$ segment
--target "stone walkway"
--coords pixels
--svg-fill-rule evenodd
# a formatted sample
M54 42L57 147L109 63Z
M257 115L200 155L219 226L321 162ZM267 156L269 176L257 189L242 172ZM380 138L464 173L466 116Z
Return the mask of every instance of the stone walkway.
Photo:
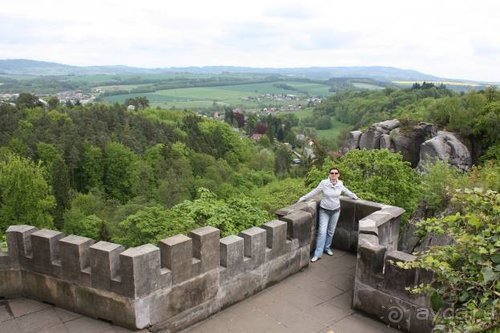
M282 332L293 333L386 333L398 331L351 309L351 303L356 255L336 250L333 257L324 255L322 259L302 271L267 289L183 331L182 333L217 333L230 332L253 333L278 333ZM118 333L131 331L100 320L96 320L42 303L31 300L19 298L20 299L0 300L0 333L39 333L43 332L58 333ZM148 332L144 330L138 332Z
M92 319L81 315L58 308L48 304L42 303L28 299L20 298L0 301L0 333L85 333L123 333L132 331L113 325L104 321Z
M396 333L400 331L391 328L356 311L351 309L352 296L356 259L356 254L335 250L333 256L323 255L322 259L300 272L242 302L236 304L189 328L181 333L218 333L226 332L251 333L255 332L264 333L371 333Z

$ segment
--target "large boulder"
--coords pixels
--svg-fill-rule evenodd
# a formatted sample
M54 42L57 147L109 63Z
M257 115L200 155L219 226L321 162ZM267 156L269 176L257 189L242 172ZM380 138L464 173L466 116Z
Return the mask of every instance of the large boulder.
M424 171L427 163L437 160L447 161L450 166L454 166L462 170L469 170L472 163L471 154L465 145L459 141L453 133L444 131L438 131L436 126L432 124L422 122L415 125L401 126L400 120L393 119L373 124L366 132L356 131L349 132L349 136L343 149L344 152L354 149L389 149L402 154L404 160L410 162L412 167Z
M390 134L390 131L400 126L400 120L395 119L385 121L373 124L367 131L362 134L360 139L359 146L362 150L363 148L367 149L380 149L380 140L383 134ZM386 139L384 142L384 146L387 144ZM391 148L389 147L383 147L386 148Z
M356 130L350 132L348 137L346 141L344 149L347 151L360 148L359 147L359 144L360 138L362 134L362 131Z
M430 138L434 137L437 133L437 127L429 123L424 123L422 122L410 127L399 127L392 130L390 134L392 143L393 150L402 154L404 160L410 162L413 168L416 168L420 159L420 145Z
M447 162L450 166L454 166L465 171L469 170L472 164L470 152L464 144L458 140L458 139L453 133L445 131L439 131L435 137L423 143L420 148L420 160L416 169L425 170L426 164L434 162L438 159Z

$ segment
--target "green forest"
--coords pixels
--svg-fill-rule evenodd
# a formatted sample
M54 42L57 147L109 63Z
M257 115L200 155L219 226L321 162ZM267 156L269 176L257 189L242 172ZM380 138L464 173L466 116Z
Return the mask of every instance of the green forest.
M447 248L446 253L432 251L414 265L428 269L439 269L441 282L457 280L451 288L419 289L435 294L435 300L442 300L460 288L468 292L457 295L456 304L474 309L497 309L499 292L500 204L500 92L493 88L467 93L455 93L442 86L415 84L410 88L338 92L315 107L310 116L300 117L290 112L268 115L236 112L225 106L223 119L218 120L190 111L170 110L149 107L146 97L134 99L139 107L132 110L125 104L96 104L74 105L51 98L45 106L31 93L21 93L15 103L0 103L0 243L5 251L5 231L11 224L26 224L123 244L128 247L149 243L155 244L161 239L207 225L219 228L223 236L237 233L252 226L258 226L274 218L274 210L291 204L325 177L329 167L335 165L341 170L344 183L361 198L403 207L406 211L402 222L420 220L421 237L430 232L445 232L454 237L457 245ZM349 130L366 128L374 122L397 118L407 125L425 121L456 133L471 150L474 163L471 172L461 173L441 161L429 166L426 173L418 173L399 154L384 150L353 150L343 154L330 148L339 146ZM347 128L335 144L316 139L314 132L304 132L309 127L332 121L340 122ZM498 323L498 318L485 311L476 318L468 312L447 326L459 325L461 320L470 324L471 330ZM304 150L312 139L315 159L305 158ZM303 157L298 163L293 161L297 153ZM257 141L249 137L259 133ZM479 246L471 248L471 241Z
M298 117L291 112L274 115L245 114L224 108L224 122L191 112L150 108L146 98L137 98L141 106L133 111L120 104L101 104L71 105L51 98L45 108L31 93L22 93L14 104L0 103L0 234L11 224L31 224L41 227L49 227L98 239L117 241L129 246L150 242L178 233L184 233L197 226L212 225L221 229L224 235L234 233L272 218L274 210L294 202L303 192L312 187L323 177L323 172L332 162L346 170L342 175L349 186L366 199L397 205L406 209L408 218L418 205L425 204L431 213L445 208L446 198L438 198L443 193L423 192L420 187L425 186L432 174L418 175L399 155L386 151L351 151L343 157L315 138L314 133L303 131L320 119L319 123L342 122L349 129L363 128L377 121L399 118L406 124L428 121L459 134L473 152L477 172L496 174L500 148L500 93L492 87L483 91L457 94L441 86L415 84L412 88L339 92L316 107L310 117ZM306 141L297 139L297 134L306 134L314 140L315 160L304 158L298 163L292 164L293 152L302 152ZM485 186L497 190L494 176ZM261 134L259 142L249 139L251 134ZM368 168L383 168L383 173L368 172Z

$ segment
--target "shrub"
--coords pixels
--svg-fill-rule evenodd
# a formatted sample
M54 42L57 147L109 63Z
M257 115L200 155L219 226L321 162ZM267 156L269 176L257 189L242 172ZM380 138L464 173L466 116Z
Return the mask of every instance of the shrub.
M404 268L416 268L434 271L434 282L430 284L423 284L411 289L415 293L426 293L431 296L434 311L436 311L435 324L435 330L441 332L493 332L500 324L498 296L500 296L500 254L498 250L500 246L500 194L495 191L484 191L477 189L458 192L452 200L455 213L441 218L433 218L425 220L419 223L420 233L446 234L453 240L451 245L431 247L428 251L418 254L416 261L397 264Z
M331 160L327 160L321 169L313 167L306 178L306 184L310 187L316 186L320 180L326 178L328 169L334 166L339 168L344 185L357 194L360 198L393 205L404 208L406 212L403 216L403 221L407 220L409 215L413 212L416 207L420 197L420 182L416 173L411 167L410 162L405 162L399 153L393 153L387 150L352 150L334 162Z

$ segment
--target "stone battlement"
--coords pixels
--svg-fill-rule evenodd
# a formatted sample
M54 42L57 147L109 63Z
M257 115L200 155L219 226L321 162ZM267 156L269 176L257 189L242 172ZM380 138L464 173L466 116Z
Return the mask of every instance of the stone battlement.
M295 204L277 211L277 219L243 231L239 234L221 238L219 229L208 226L193 230L187 235L178 235L161 240L156 246L149 244L127 249L121 245L73 235L67 236L60 232L23 225L10 226L7 232L8 253L0 253L0 296L7 297L23 296L47 302L66 309L96 318L101 318L131 329L147 328L153 331L176 332L297 272L309 264L310 252L315 236L317 209L317 200ZM391 288L402 288L414 278L386 264L389 258L398 259L401 254L396 251L400 217L403 209L367 201L341 198L342 209L334 241L335 247L358 252L355 286L354 305L371 314L364 306L372 294L364 292L368 288L391 295ZM394 274L404 274L405 280L393 281Z
M313 214L298 208L281 220L272 220L259 227L255 227L242 231L238 236L234 235L220 239L220 230L207 226L192 231L187 235L178 235L161 240L157 246L149 244L127 249L121 245L73 235L66 236L61 232L22 225L10 226L7 231L8 253L0 253L0 296L13 296L24 295L91 316L105 319L130 328L180 329L254 293L309 265L309 244Z
M411 294L406 288L431 281L432 273L414 269L407 270L397 267L394 263L400 261L410 261L415 260L415 256L397 250L399 231L400 217L405 210L398 207L387 206L379 211L373 213L359 221L359 233L358 252L353 299L353 307L372 315L392 326L407 332L413 332L418 333L431 332L433 327L432 323L433 315L429 297Z

